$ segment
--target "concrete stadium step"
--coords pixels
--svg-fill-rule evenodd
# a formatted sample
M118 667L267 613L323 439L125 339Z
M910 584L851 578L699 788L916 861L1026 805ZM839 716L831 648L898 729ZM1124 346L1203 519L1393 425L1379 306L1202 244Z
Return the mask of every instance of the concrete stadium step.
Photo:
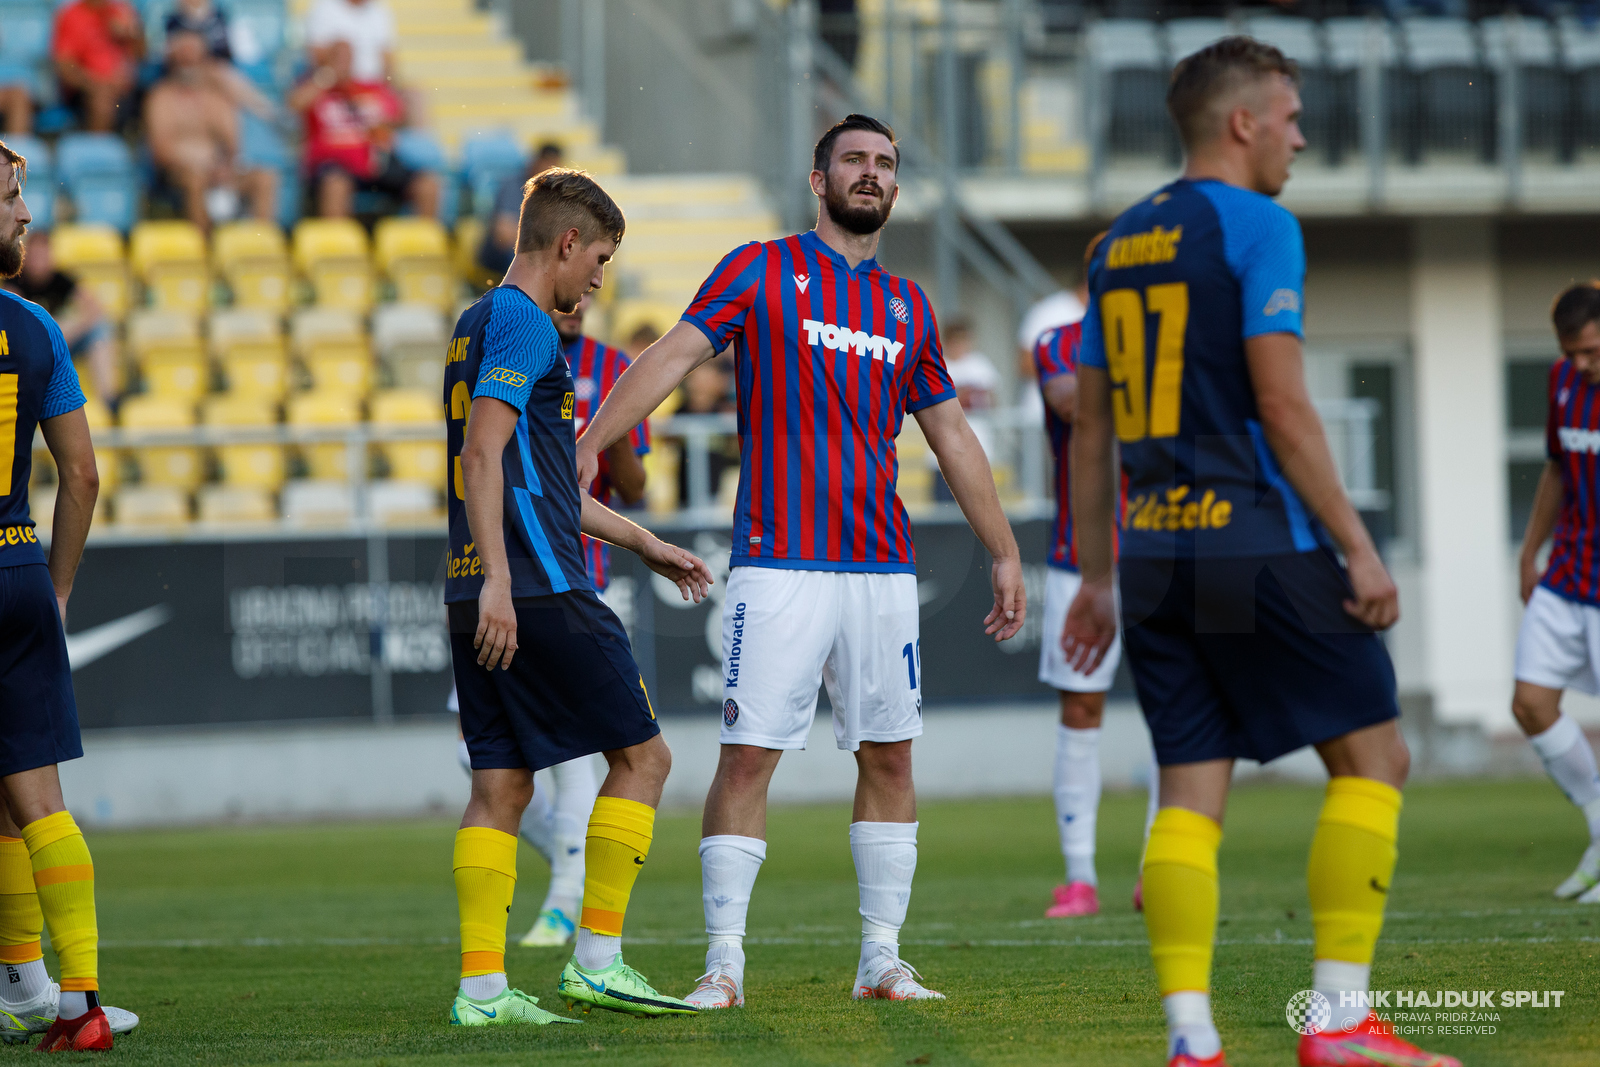
M646 215L635 224L630 222L629 235L692 240L707 238L737 241L757 239L768 240L779 232L780 226L777 216L770 212L752 212L725 216L696 217L654 217Z
M416 86L443 85L465 79L516 79L520 85L535 85L539 76L513 55L497 61L482 58L467 60L435 60L402 55L397 62L399 72L406 81Z
M436 43L419 41L403 42L396 50L396 59L403 69L409 69L413 63L452 63L493 65L498 68L508 64L520 68L522 57L520 46L515 43L488 41L473 46L463 42L440 41Z

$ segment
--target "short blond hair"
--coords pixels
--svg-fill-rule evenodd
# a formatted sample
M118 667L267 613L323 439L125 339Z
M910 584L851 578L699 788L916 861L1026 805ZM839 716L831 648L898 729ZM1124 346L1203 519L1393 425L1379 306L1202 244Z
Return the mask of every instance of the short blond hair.
M606 237L620 244L625 228L625 219L620 207L588 172L555 166L526 181L519 221L516 252L525 253L546 250L564 233L575 227L585 245Z

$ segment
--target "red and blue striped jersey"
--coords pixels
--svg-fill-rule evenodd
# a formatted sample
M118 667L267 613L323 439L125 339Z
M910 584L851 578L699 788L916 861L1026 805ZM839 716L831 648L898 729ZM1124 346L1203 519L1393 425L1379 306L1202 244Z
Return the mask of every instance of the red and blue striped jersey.
M580 436L585 426L630 362L623 352L581 334L562 345L575 383L574 432ZM582 539L584 554L590 578L597 592L604 592L609 584L609 544L584 535ZM612 491L607 453L601 452L599 474L590 488L590 495L599 503L611 505ZM651 449L648 422L643 422L631 432L630 439L636 454L642 456Z
M1069 460L1071 425L1054 411L1045 399L1045 420L1055 462L1055 481L1056 509L1046 561L1047 565L1075 572L1079 569L1071 509ZM1080 322L1045 331L1035 345L1034 358L1041 392L1050 379L1065 374L1076 375L1082 326Z
M730 566L864 572L915 572L910 523L896 492L898 465L895 443L904 416L957 396L944 364L935 317L926 295L914 282L893 276L869 258L854 268L811 231L775 241L750 243L728 254L706 280L682 318L703 332L717 352L734 345L741 461Z
M1549 378L1549 409L1547 421L1547 455L1559 466L1563 488L1562 503L1553 538L1553 546L1541 584L1566 599L1600 605L1600 487L1600 387L1588 384L1569 359L1561 359L1552 367Z

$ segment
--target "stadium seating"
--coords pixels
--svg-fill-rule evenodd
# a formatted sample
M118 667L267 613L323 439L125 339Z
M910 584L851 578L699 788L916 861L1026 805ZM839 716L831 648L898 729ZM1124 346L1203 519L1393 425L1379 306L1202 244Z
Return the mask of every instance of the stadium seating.
M369 343L357 315L348 309L332 307L312 307L294 315L292 330L294 348L310 376L316 389L348 394L359 399L371 388L374 368Z
M426 131L407 127L396 132L394 149L396 157L410 170L432 172L440 176L441 184L438 221L448 227L455 222L459 209L460 194L454 171L442 146Z
M221 366L228 391L236 395L270 403L280 401L289 387L288 362L280 320L271 312L251 308L233 308L213 313L210 324L210 347Z
M1496 147L1496 103L1494 74L1483 65L1471 24L1455 18L1409 18L1401 22L1403 73L1396 81L1392 119L1398 149L1406 163L1420 163L1424 152L1467 149L1483 162L1493 161Z
M230 487L254 489L269 492L279 490L286 476L286 466L283 448L274 442L220 444L216 449L222 484ZM209 398L202 409L205 426L221 428L268 428L278 424L276 404L263 398L232 394Z
M447 458L445 443L441 440L420 440L416 441L386 441L379 444L379 454L387 464L389 478L422 483L439 489L445 485ZM371 423L375 426L423 426L438 425L442 420L441 397L417 389L394 389L380 392L373 399L371 407Z
M139 484L120 488L112 496L112 514L118 526L151 526L168 527L186 524L190 519L189 494L178 486L158 484Z
M1505 77L1512 66L1516 67L1518 111L1523 149L1551 152L1565 161L1570 160L1571 144L1567 114L1567 80L1562 70L1553 27L1543 20L1499 17L1481 20L1479 26L1488 65Z
M373 304L373 287L367 235L358 223L349 219L319 219L302 219L295 225L293 233L293 258L296 268L311 282L317 304L366 312Z
M501 184L524 174L527 166L527 149L508 133L475 136L463 144L461 151L461 164L467 190L471 199L471 211L480 218L486 218L492 209L495 197Z
M347 524L354 519L356 508L355 494L350 484L342 479L331 480L311 478L292 480L286 484L282 493L283 518L295 526L335 526Z
M213 234L213 261L217 271L231 287L235 303L244 307L261 308L281 313L287 309L290 296L290 264L287 246L281 233L276 227L254 221L240 221L219 226Z
M288 421L291 426L306 427L353 427L361 422L360 402L353 396L344 392L311 391L292 396L288 403ZM350 446L344 442L328 441L300 445L300 452L311 479L349 481L361 471L349 469Z
M205 470L199 448L187 445L149 445L133 448L133 457L140 473L141 484L172 487L187 493L197 488L204 479ZM124 433L131 437L192 428L195 422L193 405L176 397L148 393L127 398L121 405L120 420Z
M1282 16L1262 15L1246 18L1242 27L1246 33L1279 48L1300 66L1302 113L1300 125L1313 151L1323 155L1329 165L1337 166L1360 145L1360 129L1358 120L1359 76L1357 67L1338 66L1326 60L1315 23L1308 19Z
M444 516L438 504L439 492L431 483L416 481L395 480L370 483L367 489L368 512L377 523L388 525L414 525L435 524Z
M474 287L485 288L499 283L500 278L493 276L477 262L485 231L484 221L468 213L456 223L453 262L458 275Z
M1107 134L1112 152L1175 157L1177 141L1170 131L1165 111L1165 89L1170 66L1153 22L1129 19L1107 19L1093 24L1088 32L1087 51L1102 74L1107 103Z
M1600 26L1590 26L1570 17L1564 17L1556 23L1563 66L1570 80L1572 97L1564 161L1569 161L1582 151L1600 148Z
M123 139L110 134L77 133L63 136L57 145L57 164L62 183L73 200L79 222L104 223L126 234L133 224L137 205L137 178L131 153Z
M437 220L410 216L385 218L376 225L374 237L374 256L377 266L393 282L398 302L428 304L443 308L451 307L455 302L456 281L451 267L448 238L444 229Z
M23 192L26 205L33 220L30 226L35 229L50 229L55 222L56 172L54 152L43 140L27 134L6 134L3 139L8 147L24 157L27 162L27 171ZM5 41L4 30L0 28L0 45ZM0 71L0 84L4 81L3 71Z
M229 484L203 485L197 493L198 515L200 522L219 524L249 523L271 523L278 517L272 493L263 488Z
M394 386L421 389L436 397L441 395L444 365L441 357L450 333L443 314L435 306L396 304L378 306L373 315L373 345L386 366Z
M120 320L130 307L129 282L121 235L113 227L103 224L71 225L57 226L52 235L53 253L59 267L74 274L80 283L92 293L109 316Z
M132 230L129 243L129 260L134 274L144 285L152 305L159 308L196 312L202 311L209 301L210 276L204 235L191 222L171 220L138 223Z
M210 389L210 369L200 337L198 319L193 313L168 309L147 308L129 315L126 341L128 351L140 369L146 391L163 397L186 401L191 405Z

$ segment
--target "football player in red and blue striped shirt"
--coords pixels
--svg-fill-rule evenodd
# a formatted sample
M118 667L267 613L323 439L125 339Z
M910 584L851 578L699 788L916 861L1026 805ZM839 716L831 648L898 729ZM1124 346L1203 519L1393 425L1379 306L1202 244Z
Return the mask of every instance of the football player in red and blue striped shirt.
M961 409L944 366L934 314L920 286L884 271L873 256L897 194L898 151L890 128L875 119L853 114L829 130L817 144L810 181L819 202L818 224L811 232L734 249L713 271L678 324L626 372L578 444L579 484L595 476L600 454L652 412L692 369L731 345L735 355L741 459L729 581L723 607L724 704L720 766L707 800L701 852L708 936L707 971L688 1000L705 1009L742 1004L744 917L765 848L766 788L784 750L805 748L820 682L828 685L838 746L856 753L860 778L850 838L860 889L863 941L854 997L894 999L937 998L898 957L898 933L905 917L917 852L910 746L922 732L917 590L910 525L898 497L895 440L906 413L915 415L962 510L993 558L994 606L984 623L998 641L1014 636L1026 615L1018 547L999 503L988 462Z
M1512 711L1552 777L1586 817L1591 841L1574 873L1554 891L1557 898L1577 898L1580 903L1600 903L1600 774L1593 749L1577 722L1560 710L1561 692L1569 686L1591 694L1600 693L1600 518L1594 493L1600 484L1600 281L1571 286L1557 298L1551 314L1563 358L1550 369L1546 461L1520 553L1521 594L1527 606L1517 641ZM1553 531L1554 541L1546 569L1540 574L1536 556Z

